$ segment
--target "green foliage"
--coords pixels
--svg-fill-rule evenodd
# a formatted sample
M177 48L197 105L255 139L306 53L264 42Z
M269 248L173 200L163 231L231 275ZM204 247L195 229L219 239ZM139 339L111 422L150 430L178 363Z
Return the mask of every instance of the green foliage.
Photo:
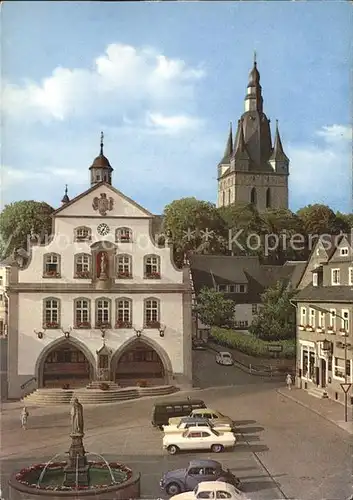
M286 283L279 281L274 286L267 288L261 297L262 301L262 306L258 314L254 319L249 329L250 333L260 339L269 341L295 338L295 309L289 301L295 296L296 291L288 288Z
M31 233L37 235L37 241L44 241L45 235L51 233L52 222L51 215L54 209L45 202L27 201L18 201L5 206L0 215L0 231L1 239L0 246L1 258L5 258L11 255L14 250L19 248L28 249L28 244Z
M203 324L210 326L223 326L233 324L235 306L234 301L225 298L223 293L210 288L203 288L200 292L197 298L197 305L195 310Z
M173 244L175 260L178 266L183 262L184 256L190 253L195 253L222 254L226 252L227 242L227 236L226 227L224 222L213 203L198 200L193 197L173 201L165 207L163 217L163 232L168 235ZM205 230L209 230L206 235Z
M348 221L341 217L336 215L328 206L321 204L315 204L306 206L298 210L297 214L302 221L304 230L307 235L337 234L341 231L346 232L350 229Z
M237 350L244 353L255 357L264 358L269 358L270 356L268 349L269 342L266 342L249 334L242 333L238 331L214 327L211 331L212 337L216 343L222 346ZM279 357L284 358L291 359L295 358L296 349L295 348L295 339L289 339L287 340L280 340L275 342L276 345L281 345L283 348L282 352L278 353Z

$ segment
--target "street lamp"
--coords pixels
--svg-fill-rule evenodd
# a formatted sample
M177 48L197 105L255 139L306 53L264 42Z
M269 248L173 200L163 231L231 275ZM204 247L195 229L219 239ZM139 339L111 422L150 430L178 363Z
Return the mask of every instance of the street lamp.
M348 394L349 387L347 391L348 384L347 369L347 347L348 325L348 319L338 314L334 311L330 311L324 308L310 304L309 306L310 308L322 313L329 314L342 320L344 327L344 332L341 333L344 337L344 383L345 389L341 386L344 391L344 396L345 418L345 422L349 421L348 420Z

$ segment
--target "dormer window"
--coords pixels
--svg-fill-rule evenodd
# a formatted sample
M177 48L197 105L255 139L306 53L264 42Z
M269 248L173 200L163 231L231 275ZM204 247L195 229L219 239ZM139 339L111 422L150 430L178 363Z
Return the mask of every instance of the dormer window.
M312 278L312 282L313 286L316 286L317 288L318 284L318 275L316 271L314 274L313 272Z
M344 248L340 248L340 256L348 256L348 247L342 247Z
M44 262L43 277L50 278L60 278L60 255L59 255L55 253L51 253L49 254L45 254L44 257Z
M125 227L121 227L116 230L116 242L124 243L133 241L132 240L132 232L130 228Z
M75 241L83 241L90 240L91 238L91 232L90 228L83 226L82 226L75 229Z

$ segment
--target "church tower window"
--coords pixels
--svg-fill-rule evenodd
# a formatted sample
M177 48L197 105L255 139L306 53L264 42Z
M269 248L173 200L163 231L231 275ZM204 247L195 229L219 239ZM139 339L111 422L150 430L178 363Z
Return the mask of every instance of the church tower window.
M254 186L251 190L250 197L250 203L256 205L257 203L257 194L256 189Z
M271 193L270 188L267 188L266 193L266 208L270 208L271 206Z

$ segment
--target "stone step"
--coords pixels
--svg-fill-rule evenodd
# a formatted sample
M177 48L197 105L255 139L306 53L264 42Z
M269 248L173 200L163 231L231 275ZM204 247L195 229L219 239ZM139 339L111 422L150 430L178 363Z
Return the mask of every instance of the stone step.
M39 389L27 396L22 400L24 404L36 405L40 406L70 404L73 398L77 397L82 404L98 404L135 399L146 396L159 396L171 394L180 390L174 386L156 386L147 388L138 387L122 388L114 390L89 389L85 388L74 390L52 389Z
M308 391L308 393L312 396L320 399L327 398L328 398L327 392L323 389L317 388L310 388Z

